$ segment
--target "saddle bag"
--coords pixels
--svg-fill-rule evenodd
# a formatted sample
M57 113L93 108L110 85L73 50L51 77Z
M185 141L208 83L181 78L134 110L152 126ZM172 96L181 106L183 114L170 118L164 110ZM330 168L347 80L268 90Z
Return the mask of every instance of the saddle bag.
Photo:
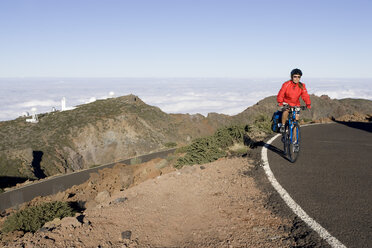
M282 116L282 111L279 111L279 110L275 112L272 117L272 123L271 128L273 132L279 133L280 131L281 122Z

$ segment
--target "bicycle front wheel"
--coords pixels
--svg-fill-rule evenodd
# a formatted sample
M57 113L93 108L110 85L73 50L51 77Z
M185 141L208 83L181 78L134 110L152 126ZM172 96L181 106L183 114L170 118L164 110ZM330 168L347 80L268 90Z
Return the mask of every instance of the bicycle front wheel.
M301 138L300 125L299 127L298 123L295 123L293 129L292 135L291 139L290 136L287 143L287 152L289 160L293 163L298 159L300 150L300 142Z

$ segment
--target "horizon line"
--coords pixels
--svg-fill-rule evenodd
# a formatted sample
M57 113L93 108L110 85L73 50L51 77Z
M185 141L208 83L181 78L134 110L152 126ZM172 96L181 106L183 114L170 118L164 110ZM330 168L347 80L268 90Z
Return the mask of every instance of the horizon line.
M5 77L0 76L0 79L273 79L282 78L285 76L274 76L260 77L254 76L248 77L250 76L242 77L226 77L208 76L204 77L196 76L153 76L155 77L147 76L3 76ZM306 78L321 79L372 79L372 76L368 77L356 77L351 76L345 77L313 76L302 76Z

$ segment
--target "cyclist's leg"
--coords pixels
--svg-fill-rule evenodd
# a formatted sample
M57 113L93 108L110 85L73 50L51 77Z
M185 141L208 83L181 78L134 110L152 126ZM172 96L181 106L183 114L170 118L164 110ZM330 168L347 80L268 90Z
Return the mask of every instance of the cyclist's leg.
M296 126L294 126L293 133L293 143L297 143L297 130ZM297 112L296 116L296 120L298 123L299 119L299 115Z
M298 121L295 125L295 132L296 138L294 146L294 152L297 152L298 153L300 149L301 134L300 129L300 127Z
M280 131L282 133L286 132L285 131L285 125L288 118L289 110L284 110L282 114L282 121L281 119L282 125Z
M282 114L282 125L284 126L288 118L289 110L287 109L288 110L284 110Z

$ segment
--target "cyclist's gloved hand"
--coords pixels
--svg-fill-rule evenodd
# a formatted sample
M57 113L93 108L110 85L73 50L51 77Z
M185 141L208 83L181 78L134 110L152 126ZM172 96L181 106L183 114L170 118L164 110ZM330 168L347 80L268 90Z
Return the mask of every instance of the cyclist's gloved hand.
M306 106L308 107L306 108L311 109L311 105L310 104Z

